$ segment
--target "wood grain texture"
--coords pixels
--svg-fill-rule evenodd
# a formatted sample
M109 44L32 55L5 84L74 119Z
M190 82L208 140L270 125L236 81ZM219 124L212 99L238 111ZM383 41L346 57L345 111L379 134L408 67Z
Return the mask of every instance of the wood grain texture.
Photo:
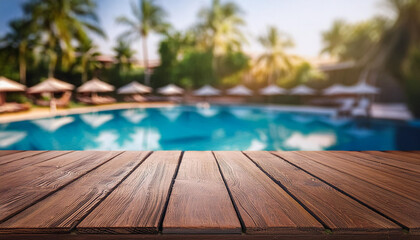
M31 205L43 197L53 192L77 178L121 153L122 152L77 151L43 162L27 167L4 176L0 176L0 181L3 185L0 185L0 222L12 215Z
M266 175L243 154L240 152L218 152L214 152L228 187L237 206L238 210L246 228L246 233L253 234L266 234L268 233L275 234L287 232L302 233L304 232L313 234L320 233L323 229L322 225L289 195Z
M18 151L20 152L5 155L0 157L0 165L8 163L13 161L17 161L28 157L35 156L46 152L44 151Z
M211 152L205 152L185 152L173 188L163 224L163 233L240 233L242 228L218 168L215 158Z
M54 194L30 207L8 220L0 224L0 232L7 233L17 233L31 231L41 233L45 231L50 233L55 232L67 232L79 221L111 191L128 174L150 153L148 152L125 152L85 175Z
M292 194L298 199L331 229L335 232L366 232L399 231L403 230L399 226L387 219L374 212L347 196L341 193L319 180L281 159L267 152L255 151L246 151L245 154L247 155L263 169L287 189Z
M364 151L364 153L380 156L387 158L391 158L397 160L413 164L420 165L420 154L412 153L413 152L394 151L384 151L386 152L378 151Z
M314 161L313 158L298 154L297 152L272 152L275 154L303 169L307 171L353 197L363 203L393 219L410 229L410 231L416 232L420 227L420 205L418 202L402 197L402 196L350 175Z
M129 176L96 208L77 226L77 230L82 233L157 233L159 221L162 216L165 204L168 197L168 193L177 168L181 152L177 151L159 151L153 153Z
M30 166L32 166L38 163L50 160L57 157L70 153L72 151L50 151L34 156L25 158L18 161L14 161L3 164L0 168L0 176L4 176L7 174L11 174L14 172Z
M378 163L374 161L370 161L363 158L357 157L353 155L348 154L342 151L329 151L327 152L318 152L319 154L328 156L332 156L339 161L343 160L347 160L347 161L356 165L361 165L369 168L370 169L376 169L374 170L382 172L392 179L392 181L398 181L402 180L408 184L420 184L420 173L418 173L401 168L395 167L390 165Z
M350 152L346 152L346 154L352 155L360 158L379 163L389 165L396 167L401 168L418 173L420 173L420 165L412 163L404 162L393 156L391 157L385 157L366 153L362 152L354 152L348 151Z
M354 159L350 161L346 159L355 156L348 154L346 158L338 157L335 153L321 152L299 152L298 154L310 157L312 160L348 174L378 186L382 188L393 192L414 201L420 201L420 184L411 180L405 176L400 176L384 172L371 167L365 166L358 161L354 162Z
M400 233L398 234L378 233L348 234L332 234L312 235L310 236L302 234L289 234L264 235L232 234L121 234L117 235L113 234L11 234L3 235L1 239L4 240L80 240L155 240L401 240L418 240L418 236Z
M15 153L20 152L19 150L0 150L0 157L3 156Z

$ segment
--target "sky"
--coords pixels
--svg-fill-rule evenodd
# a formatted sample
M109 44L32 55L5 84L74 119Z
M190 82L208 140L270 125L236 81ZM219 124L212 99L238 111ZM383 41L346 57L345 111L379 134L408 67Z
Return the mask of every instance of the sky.
M243 12L242 16L246 22L245 33L249 43L243 47L247 53L257 54L263 50L255 39L266 32L268 26L274 26L291 36L296 44L292 52L308 58L314 58L318 56L322 46L321 32L329 29L335 19L342 19L351 23L366 20L378 14L387 13L382 0L230 0L240 6ZM99 17L101 26L107 34L107 39L102 39L96 36L91 36L105 55L112 55L116 39L126 28L116 23L115 19L120 16L126 16L131 17L130 2L138 0L97 0L97 13ZM211 4L211 0L155 0L157 4L163 7L168 14L167 19L177 30L186 30L195 24L198 18L197 14L200 9ZM8 30L7 22L22 15L21 4L28 0L0 0L0 36L5 34ZM154 34L149 37L148 42L150 48L149 53L150 59L159 59L158 48L160 36ZM132 47L137 51L136 57L142 60L140 40L132 42ZM228 0L220 0L224 3Z

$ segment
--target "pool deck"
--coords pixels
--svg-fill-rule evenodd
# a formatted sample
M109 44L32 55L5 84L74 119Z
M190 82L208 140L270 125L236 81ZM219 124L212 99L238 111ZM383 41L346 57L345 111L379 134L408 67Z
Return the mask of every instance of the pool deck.
M325 151L321 152L207 151L198 152L186 151L0 151L0 239L420 239L420 151L402 152L393 151L385 152L371 151L365 152Z
M19 112L13 113L6 113L0 114L0 123L6 123L18 121L30 120L42 118L46 118L60 116L64 116L72 114L79 114L95 112L113 110L123 109L142 108L157 108L162 107L175 106L176 104L169 102L145 102L143 103L118 103L102 105L94 106L87 106L71 108L60 108L53 112L47 107L42 107L32 108L28 111Z

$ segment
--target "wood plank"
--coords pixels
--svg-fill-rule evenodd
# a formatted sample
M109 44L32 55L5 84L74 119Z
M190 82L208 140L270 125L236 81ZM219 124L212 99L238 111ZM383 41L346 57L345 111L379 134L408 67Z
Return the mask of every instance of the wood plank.
M74 233L70 234L3 234L1 240L16 240L20 239L25 240L117 240L194 240L309 240L381 240L418 240L417 236L406 234L398 234L378 233L370 234L372 233L354 234L334 234L312 235L310 236L302 234L287 234L265 235L233 234L121 234L117 235L113 234L79 234Z
M0 157L0 165L8 163L13 161L17 161L25 158L45 153L45 151L21 151L19 152L10 154Z
M404 177L400 177L377 170L373 168L367 167L360 164L355 164L352 162L344 160L346 159L339 158L326 152L308 152L303 152L297 153L309 157L314 161L327 166L343 172L353 176L370 183L377 185L377 186L395 193L410 199L414 201L420 201L420 191L417 190L420 189L420 184L419 184Z
M169 194L169 190L175 174L178 165L181 151L155 151L95 209L77 226L77 230L82 233L158 233L159 223Z
M4 176L0 176L0 181L3 185L0 185L0 223L6 219L31 205L46 196L102 164L121 153L122 152L79 151L60 156L45 162L41 162L32 166L27 167Z
M346 152L340 151L327 151L323 152L318 153L324 156L325 155L335 157L339 161L344 160L353 163L357 165L362 165L367 167L371 169L374 169L383 173L390 177L394 181L401 181L407 184L414 184L418 186L420 183L420 173L412 172L414 171L409 171L405 169L399 168L389 165L376 162L367 160L363 158L357 157Z
M299 154L295 152L273 152L277 155L302 169L327 182L336 188L337 188L370 207L396 221L408 228L413 232L417 232L420 228L420 204L395 193L386 190L375 185L350 175L314 161L313 158Z
M3 156L8 155L14 153L21 152L18 150L0 150L0 157Z
M39 233L48 232L69 232L73 226L84 217L118 184L136 167L139 166L142 161L150 152L125 152L121 154L80 178L54 194L30 207L8 220L0 224L0 232L5 233L16 233L35 232Z
M396 159L392 157L384 157L370 154L362 152L355 152L349 151L345 153L351 155L358 157L371 161L372 161L383 164L389 165L418 173L420 173L420 165L404 162Z
M163 224L163 233L240 233L242 228L218 168L215 158L211 152L206 151L204 152L185 152L173 187Z
M383 151L385 152L379 151L363 151L363 153L366 153L393 159L409 163L413 164L420 165L420 154L413 153L409 152L397 151Z
M357 202L349 197L339 192L325 183L283 160L267 152L255 151L246 151L245 153L265 171L283 186L317 216L334 232L372 232L395 231L402 231L401 227Z
M253 234L275 234L287 232L292 233L307 233L315 234L320 233L324 227L288 194L265 174L241 152L214 152L228 187L237 206L238 210L246 228L246 233Z
M38 163L50 160L56 157L58 157L69 153L72 151L49 151L38 155L25 158L18 161L14 161L1 165L0 172L0 176L5 176L6 174L10 174L14 172L30 166L32 166Z

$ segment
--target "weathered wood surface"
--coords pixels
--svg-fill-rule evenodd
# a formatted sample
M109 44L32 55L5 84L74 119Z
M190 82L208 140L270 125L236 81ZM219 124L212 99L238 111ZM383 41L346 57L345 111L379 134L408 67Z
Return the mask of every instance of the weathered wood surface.
M1 224L0 225L0 232L5 232L9 233L18 232L27 232L28 230L38 232L67 232L93 208L127 175L147 156L149 152L125 152L85 175L76 181L70 184L55 194L33 205L14 217ZM64 207L57 207L55 206L66 206Z
M223 239L309 239L366 239L420 239L420 203L419 198L420 172L418 172L420 151L402 152L344 152L186 152L174 151L142 152L61 151L0 151L0 239Z
M18 161L25 158L38 155L46 152L44 151L21 151L14 153L10 154L6 154L0 157L0 165L8 163L14 161Z
M411 184L412 181L416 184L420 183L420 173L415 172L389 165L385 164L378 163L374 161L371 161L361 158L348 154L344 154L344 152L338 151L332 152L315 152L322 155L332 156L339 161L341 159L346 160L357 165L362 165L368 167L369 171L371 169L379 170L380 174L384 173L388 176L394 179L395 178L403 179L403 182L407 182L407 184ZM377 151L373 152L368 152L373 154L382 153ZM392 177L389 175L393 175Z
M385 152L375 151L367 151L363 153L366 153L376 155L388 158L392 158L397 160L409 163L414 164L420 165L420 153L405 152L399 151L389 151Z
M100 232L107 233L158 233L159 223L163 213L166 202L169 196L169 190L177 168L181 152L177 151L165 151L161 152L154 152L115 190L96 208L78 225L78 231L88 233Z
M9 155L10 154L19 152L19 150L2 150L4 151L0 151L0 158L2 156Z
M419 173L420 173L420 165L416 163L403 161L397 156L399 155L392 155L387 157L370 154L362 152L348 152L347 154L363 159L376 162L383 164L390 165L396 167L401 168Z
M163 224L163 233L240 233L242 228L218 168L215 158L211 152L186 152L183 157L172 192Z
M248 156L277 181L287 189L331 229L336 232L339 231L359 231L364 228L367 231L382 231L397 230L401 228L398 225L383 217L329 186L325 183L279 158L267 152L244 152Z
M290 232L308 232L315 234L322 230L322 225L312 216L288 194L255 166L247 157L240 152L215 152L216 158L220 165L221 170L232 195L233 199L237 206L241 217L245 225L247 233L255 234L259 234Z
M302 169L327 182L336 188L359 200L366 205L376 210L389 218L410 229L416 233L420 227L420 204L417 202L406 198L393 192L386 190L375 185L352 176L325 165L317 163L313 157L309 157L296 152L273 152L277 155Z
M398 176L381 171L374 168L365 166L359 161L353 162L343 158L339 157L333 153L328 153L312 152L308 153L304 152L300 152L299 154L307 156L319 163L335 169L353 176L365 181L376 185L384 189L394 192L414 201L420 201L420 185L416 182L411 180L403 175L404 176Z
M42 161L37 164L22 169L6 175L0 176L0 204L0 222L1 222L27 207L35 203L40 199L54 192L74 180L109 160L121 152L113 152L83 151L81 152L74 152L46 161Z
M51 152L47 152L40 154L36 156L24 158L18 161L12 161L1 165L0 172L0 176L4 176L7 174L9 174L27 167L32 166L38 163L50 160L59 156L67 154L71 152L72 151L49 151Z

